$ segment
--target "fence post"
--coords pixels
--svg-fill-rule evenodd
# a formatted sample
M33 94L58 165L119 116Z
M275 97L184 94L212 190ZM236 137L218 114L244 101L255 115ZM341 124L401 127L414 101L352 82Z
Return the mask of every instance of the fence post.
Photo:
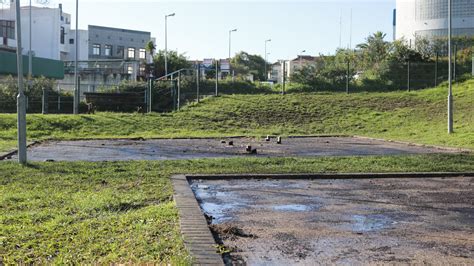
M178 72L177 87L177 109L179 112L180 108L180 86L181 72Z
M408 58L407 65L407 91L410 92L410 61Z
M454 54L453 67L453 81L456 81L456 65L457 45L454 45L454 52L453 56Z
M436 53L436 57L435 66L435 80L434 84L435 88L437 86L438 70L438 59L439 55L437 51Z
M218 61L216 58L216 67L215 72L216 70L216 76L215 81L216 79L215 86L215 95L217 98L218 94L218 72L219 74L218 69Z
M42 114L45 115L43 114L48 114L48 93L47 89L43 88L42 89Z
M346 93L349 94L349 78L350 66L350 62L351 61L347 60L347 65L346 80Z
M199 96L200 90L199 92L200 86L199 88L200 84L200 64L198 63L196 71L196 90L197 102L199 103L200 99L199 101Z

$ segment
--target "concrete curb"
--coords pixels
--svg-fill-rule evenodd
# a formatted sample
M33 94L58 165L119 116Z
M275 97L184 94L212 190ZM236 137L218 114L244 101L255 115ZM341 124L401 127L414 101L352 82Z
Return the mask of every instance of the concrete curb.
M8 152L4 154L0 154L0 161L7 159L7 158L12 156L16 154L17 154L18 150L16 150L18 149L14 150L10 152ZM30 142L27 146L27 148L29 148L36 145L42 143L39 141L32 141L34 142Z
M175 175L171 177L172 184L174 188L174 199L179 212L180 226L181 232L183 236L185 245L193 258L193 264L198 265L224 265L224 263L221 255L217 253L216 244L203 213L188 183L188 178L184 175Z
M361 139L364 139L377 141L381 141L393 143L406 145L426 148L430 148L442 150L449 151L464 153L474 153L474 150L469 149L465 148L459 148L440 146L432 145L415 143L409 142L400 141L388 139L375 138L362 136L354 135L350 137Z
M439 178L446 177L450 178L461 177L474 177L474 172L421 172L416 173L404 172L398 173L393 172L389 173L313 173L291 174L227 174L205 175L193 174L185 176L189 179L218 180L219 179L350 179L391 178Z
M449 178L464 177L474 177L474 172L432 172L410 173L406 172L398 173L313 173L291 174L226 174L204 175L200 174L178 175L171 176L171 181L174 188L174 199L179 212L180 223L180 227L186 247L189 251L194 260L194 264L199 265L224 265L222 256L217 253L215 247L216 243L209 228L208 224L191 188L189 182L194 179L212 180L233 179L348 179L389 178L438 178L445 177Z

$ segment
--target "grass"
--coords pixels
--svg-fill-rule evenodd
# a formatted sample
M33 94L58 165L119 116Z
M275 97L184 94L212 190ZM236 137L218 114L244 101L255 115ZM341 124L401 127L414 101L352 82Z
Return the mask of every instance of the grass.
M262 159L258 158L212 159L177 161L104 162L96 163L77 162L71 163L35 163L25 167L12 163L0 163L0 196L0 256L5 264L86 264L93 263L104 264L119 263L188 264L192 261L184 247L179 230L177 210L172 199L172 188L169 178L172 174L181 173L281 173L350 172L442 171L474 171L474 155L447 155L381 156L308 158L286 158Z
M361 135L436 145L470 148L474 148L474 79L454 85L455 113L455 133L448 136L446 132L446 84L436 88L410 92L403 91L383 93L356 93L347 95L343 93L306 93L282 95L227 95L216 98L210 98L198 104L193 104L184 108L179 112L164 114L153 113L149 115L114 113L99 113L95 115L28 115L28 140L58 139L117 138L139 137L150 138L203 137L241 135L249 136L278 135L303 135L336 134ZM0 114L0 151L5 151L14 147L16 135L16 116L12 114Z

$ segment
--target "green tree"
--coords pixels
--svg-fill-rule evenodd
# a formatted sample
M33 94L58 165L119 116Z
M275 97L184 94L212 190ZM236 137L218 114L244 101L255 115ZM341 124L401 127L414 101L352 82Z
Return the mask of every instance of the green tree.
M175 51L168 51L167 56L168 69L168 73L171 73L180 69L187 68L192 68L192 63L188 61L184 54L179 54ZM164 50L159 50L154 56L153 61L154 67L153 71L155 77L159 78L165 75L165 54Z
M385 41L386 34L380 31L379 31L366 38L366 42L361 44L357 45L357 48L361 50L363 56L362 57L363 61L366 65L366 67L371 67L375 69L381 68L381 66L384 62L388 55L389 47L390 47L389 42Z
M252 74L255 80L263 81L266 80L265 75L265 60L261 56L257 55L252 55L246 52L242 51L235 55L231 60L231 66L237 75L246 76L244 75Z

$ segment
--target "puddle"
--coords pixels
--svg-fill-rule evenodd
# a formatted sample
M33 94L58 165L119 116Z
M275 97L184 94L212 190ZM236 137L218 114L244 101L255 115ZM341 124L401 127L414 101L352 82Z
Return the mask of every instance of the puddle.
M212 217L212 223L215 224L215 223L219 224L232 219L232 217L229 212L231 210L241 207L241 205L234 203L229 203L225 204L219 203L203 202L201 203L200 204L201 208L207 215Z
M313 208L312 207L307 205L293 204L289 204L285 205L278 205L273 207L272 209L277 211L288 212L303 212L313 210Z
M389 217L383 215L377 214L373 215L352 215L351 218L352 222L351 226L351 230L357 232L366 232L375 231L387 228L391 225L395 224L394 220L393 222Z

